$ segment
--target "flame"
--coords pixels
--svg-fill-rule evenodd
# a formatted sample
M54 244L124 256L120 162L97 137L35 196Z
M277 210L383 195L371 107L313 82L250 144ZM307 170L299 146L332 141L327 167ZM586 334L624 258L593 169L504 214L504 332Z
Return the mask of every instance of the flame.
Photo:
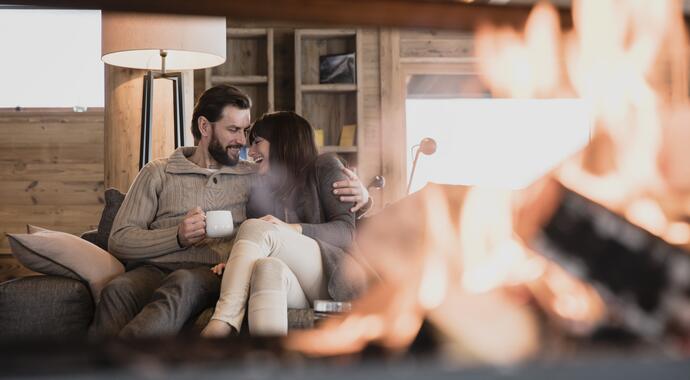
M690 103L687 98L688 45L679 1L667 0L577 0L573 2L573 30L561 31L558 13L550 3L540 2L531 12L523 32L484 24L475 34L479 73L495 96L523 98L578 97L592 103L597 125L590 145L540 181L521 191L431 185L383 211L360 234L362 253L382 280L354 304L353 312L341 320L332 319L316 330L294 333L285 340L288 347L312 355L331 355L356 352L372 342L394 350L403 349L413 341L425 317L433 323L463 358L488 363L513 363L533 356L539 349L539 325L536 317L520 295L529 294L546 314L572 333L589 333L606 315L607 309L596 289L530 249L527 244L549 218L559 201L560 183L609 208L671 243L690 245L690 178L687 174L690 160L685 144L690 134Z
M561 32L557 13L550 3L539 3L531 12L524 32L485 26L479 29L476 39L480 73L496 96L525 97L576 96L592 104L597 122L592 141L588 149L562 164L558 177L566 186L625 216L632 222L661 237L688 244L678 223L688 212L689 187L685 168L690 167L690 157L681 146L689 137L690 105L687 94L688 46L680 2L673 0L577 0L572 3L573 30ZM672 206L662 209L660 203L670 204L669 192L683 190L685 195ZM670 220L669 214L676 214L676 221Z
M352 312L342 320L331 319L318 329L292 333L285 342L287 347L314 356L346 354L361 351L367 344L375 343L393 350L404 349L412 342L426 316L445 336L454 338L454 347L479 362L510 363L525 359L537 353L539 337L538 321L532 310L522 301L503 291L508 287L522 286L541 290L540 298L545 306L555 309L554 316L565 320L593 326L594 314L583 312L593 303L603 304L594 291L582 292L587 287L578 281L526 248L514 231L515 194L509 191L474 187L428 185L421 191L388 208L361 232L362 250L374 259L369 262L382 273L382 281L355 303ZM563 280L569 287L551 285L558 276L569 278ZM544 191L545 187L539 186L522 192ZM500 339L496 339L496 329L503 331ZM391 272L390 265L404 267ZM480 311L487 313L483 318L477 315ZM478 313L466 313L471 309Z
M542 97L553 93L554 89L561 80L562 74L558 58L558 54L561 49L560 43L561 37L558 14L554 7L547 3L539 3L534 8L527 21L524 36L509 28L496 28L491 25L483 25L476 31L476 45L480 74L484 80L491 83L491 88L495 95L517 98L525 98Z
M508 277L525 258L522 247L512 239L513 231L511 209L511 192L506 190L490 189L476 187L469 190L464 203L460 224L463 228L460 235L463 268L462 285L465 290L471 292L486 292L502 285L507 282Z

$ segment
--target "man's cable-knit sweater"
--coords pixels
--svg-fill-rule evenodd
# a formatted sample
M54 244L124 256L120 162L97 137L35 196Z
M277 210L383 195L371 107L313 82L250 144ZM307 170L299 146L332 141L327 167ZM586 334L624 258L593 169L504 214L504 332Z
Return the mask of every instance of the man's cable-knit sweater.
M256 175L256 165L243 161L234 166L225 166L215 172L198 166L188 159L195 151L196 147L184 147L176 149L169 158L159 159L148 163L140 172L132 184L114 221L109 241L109 251L123 261L140 261L164 263L194 263L214 265L227 260L234 236L223 239L208 239L191 247L181 248L178 243L177 236L178 227L189 210L199 206L203 211L220 210L231 210L236 227L246 219L246 205L251 187Z

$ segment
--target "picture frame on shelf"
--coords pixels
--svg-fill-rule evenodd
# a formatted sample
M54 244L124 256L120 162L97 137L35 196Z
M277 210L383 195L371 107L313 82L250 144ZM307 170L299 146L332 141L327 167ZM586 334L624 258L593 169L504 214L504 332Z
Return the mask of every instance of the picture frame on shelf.
M352 53L324 55L319 56L319 84L335 84L339 83L346 84L357 84L356 71L356 53L352 52Z

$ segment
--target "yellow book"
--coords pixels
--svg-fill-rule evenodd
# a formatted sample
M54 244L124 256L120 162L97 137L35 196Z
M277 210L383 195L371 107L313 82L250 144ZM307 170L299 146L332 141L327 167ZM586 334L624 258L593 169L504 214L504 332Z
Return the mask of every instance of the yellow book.
M315 141L318 148L320 148L324 146L324 131L321 129L315 129L314 131Z
M339 146L344 147L350 147L354 146L356 131L356 124L351 124L349 125L344 125L342 128L340 138Z

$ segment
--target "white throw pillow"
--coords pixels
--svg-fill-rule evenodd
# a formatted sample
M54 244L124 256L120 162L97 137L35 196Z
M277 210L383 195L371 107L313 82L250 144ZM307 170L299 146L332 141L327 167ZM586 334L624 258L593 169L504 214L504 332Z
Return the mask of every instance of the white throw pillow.
M67 233L49 230L29 225L27 227L29 234L7 234L13 254L23 265L36 272L53 275L65 276L87 282L90 288L95 302L99 301L101 291L109 281L124 272L124 266L112 255L95 245L79 237Z

